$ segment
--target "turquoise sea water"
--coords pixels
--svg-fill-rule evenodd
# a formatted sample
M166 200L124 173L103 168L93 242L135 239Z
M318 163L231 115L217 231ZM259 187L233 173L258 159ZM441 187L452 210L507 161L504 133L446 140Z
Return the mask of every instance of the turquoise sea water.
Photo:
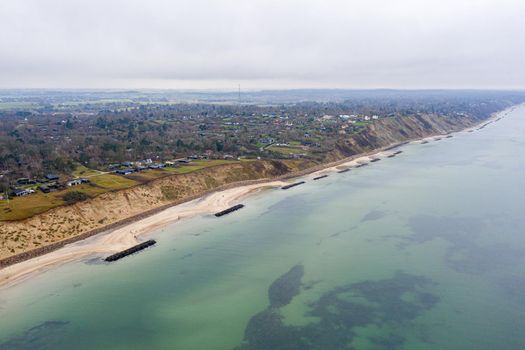
M525 108L520 107L501 120L473 133L465 132L423 145L415 144L404 146L399 156L317 181L305 176L306 184L289 190L270 190L245 199L246 208L221 218L206 216L185 221L152 233L158 244L154 247L114 263L102 263L100 257L61 266L10 288L0 289L0 349L183 349L190 350L331 349L525 349Z

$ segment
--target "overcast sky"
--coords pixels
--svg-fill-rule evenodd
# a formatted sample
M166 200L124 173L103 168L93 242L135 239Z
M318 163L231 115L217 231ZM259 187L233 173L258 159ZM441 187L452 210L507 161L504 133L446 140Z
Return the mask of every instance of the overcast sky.
M235 88L239 82L245 88L310 88L314 87L365 88L525 88L525 0L278 0L0 0L0 87L149 88Z

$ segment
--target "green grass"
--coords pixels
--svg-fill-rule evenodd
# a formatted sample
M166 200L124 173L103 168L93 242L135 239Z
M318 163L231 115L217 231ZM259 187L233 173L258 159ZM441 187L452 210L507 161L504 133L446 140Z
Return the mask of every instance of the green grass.
M60 191L45 194L38 190L33 194L23 197L14 198L8 201L4 200L0 201L0 221L15 220L21 220L35 215L65 204L62 196L71 191L77 191L85 193L90 197L95 197L109 191L119 190L129 188L142 183L150 181L173 174L185 174L209 167L225 164L229 164L239 162L235 160L198 160L177 168L168 168L152 170L148 170L138 173L125 176L116 175L111 173L105 173L82 166L78 166L72 174L75 177L84 177L89 179L91 183L68 187Z
M43 193L38 190L33 194L22 197L18 197L8 200L4 200L0 201L0 221L13 220L21 220L35 215L56 207L64 205L63 196L67 193L73 191L85 192L88 196L93 197L112 190L116 190L128 188L138 184L139 182L123 177L118 176L111 174L95 175L90 178L91 184L85 184L69 187L57 192Z
M103 189L108 190L115 190L127 188L131 187L138 184L138 182L128 178L110 173L106 173L98 170L88 168L79 164L72 174L72 177L78 178L79 177L86 178L93 184Z
M52 208L63 204L63 199L54 197L54 194L46 194L39 192L23 197L21 197L6 201L7 200L0 201L0 221L11 220L20 220L48 210Z
M268 146L267 150L273 152L290 155L293 154L302 154L309 153L303 149L299 147L285 146L273 146L273 145L269 147Z
M89 177L102 174L102 172L97 170L91 169L81 165L80 165L73 171L72 176L75 177Z
M6 201L0 201L0 221L13 220L21 220L65 204L63 197L66 193L73 190L73 187L61 191L49 193L46 194L39 191L33 194L28 195L24 197L19 197ZM106 192L106 190L100 189L98 191L85 188L88 185L74 186L74 190L83 192L91 196L101 193Z
M112 174L102 174L104 175L99 175L88 178L91 182L91 183L107 190L115 190L127 188L137 185L138 183L137 181L121 176L116 175Z
M142 183L157 179L168 175L167 172L160 169L157 169L153 170L147 170L137 173L129 174L131 175L126 175L125 178L134 180L135 181Z
M190 164L181 166L176 168L164 168L164 170L172 173L183 174L189 173L205 168L219 165L235 163L239 161L233 160L198 160L196 161L192 161Z

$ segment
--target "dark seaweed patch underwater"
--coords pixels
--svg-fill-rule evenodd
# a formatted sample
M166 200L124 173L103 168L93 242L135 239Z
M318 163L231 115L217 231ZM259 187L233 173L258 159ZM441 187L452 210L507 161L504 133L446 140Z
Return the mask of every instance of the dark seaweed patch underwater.
M252 317L245 330L244 342L234 350L330 350L355 349L352 343L356 336L356 327L379 326L383 333L367 338L373 347L379 349L398 349L406 341L399 330L439 302L439 297L427 291L431 288L436 284L426 277L399 272L389 279L365 281L341 286L325 293L315 302L310 305L306 316L318 317L319 322L301 326L285 325L280 308L288 304L300 291L304 269L302 265L296 265L274 282L269 289L270 304L268 308Z
M410 218L408 223L412 233L407 236L383 236L387 238L392 238L402 240L396 247L403 249L410 245L423 244L438 239L442 239L448 243L447 251L444 257L445 262L449 267L457 272L479 275L486 275L492 273L500 274L508 269L521 263L525 256L525 248L523 244L515 245L505 242L490 242L482 243L481 237L487 236L492 238L498 235L501 229L496 222L491 222L488 217L481 220L477 218L445 216L441 217L428 215L417 215ZM521 234L521 227L525 227L525 222L521 222L514 228L516 237ZM503 230L510 231L508 227Z
M422 244L439 238L444 240L449 244L444 259L445 263L456 272L475 275L484 277L506 292L510 298L522 305L525 305L525 299L524 292L525 280L520 273L519 267L525 262L525 246L521 243L490 241L484 242L479 238L485 236L493 239L499 235L500 231L514 232L515 237L520 237L522 229L525 225L523 221L513 220L513 227L502 227L501 222L497 221L498 217L480 219L464 217L440 217L428 215L420 215L410 218L409 225L413 234L400 238L405 242L397 246L403 249L409 244Z
M46 321L46 322L31 328L20 335L12 338L0 344L0 350L32 350L48 348L46 345L49 337L53 337L66 326L70 323L67 321Z

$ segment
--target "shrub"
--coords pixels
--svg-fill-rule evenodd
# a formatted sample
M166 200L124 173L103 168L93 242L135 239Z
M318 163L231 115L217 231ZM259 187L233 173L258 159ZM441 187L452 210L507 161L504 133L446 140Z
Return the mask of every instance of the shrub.
M73 204L82 201L86 200L90 197L85 193L77 191L67 192L63 197L63 200L68 204Z

